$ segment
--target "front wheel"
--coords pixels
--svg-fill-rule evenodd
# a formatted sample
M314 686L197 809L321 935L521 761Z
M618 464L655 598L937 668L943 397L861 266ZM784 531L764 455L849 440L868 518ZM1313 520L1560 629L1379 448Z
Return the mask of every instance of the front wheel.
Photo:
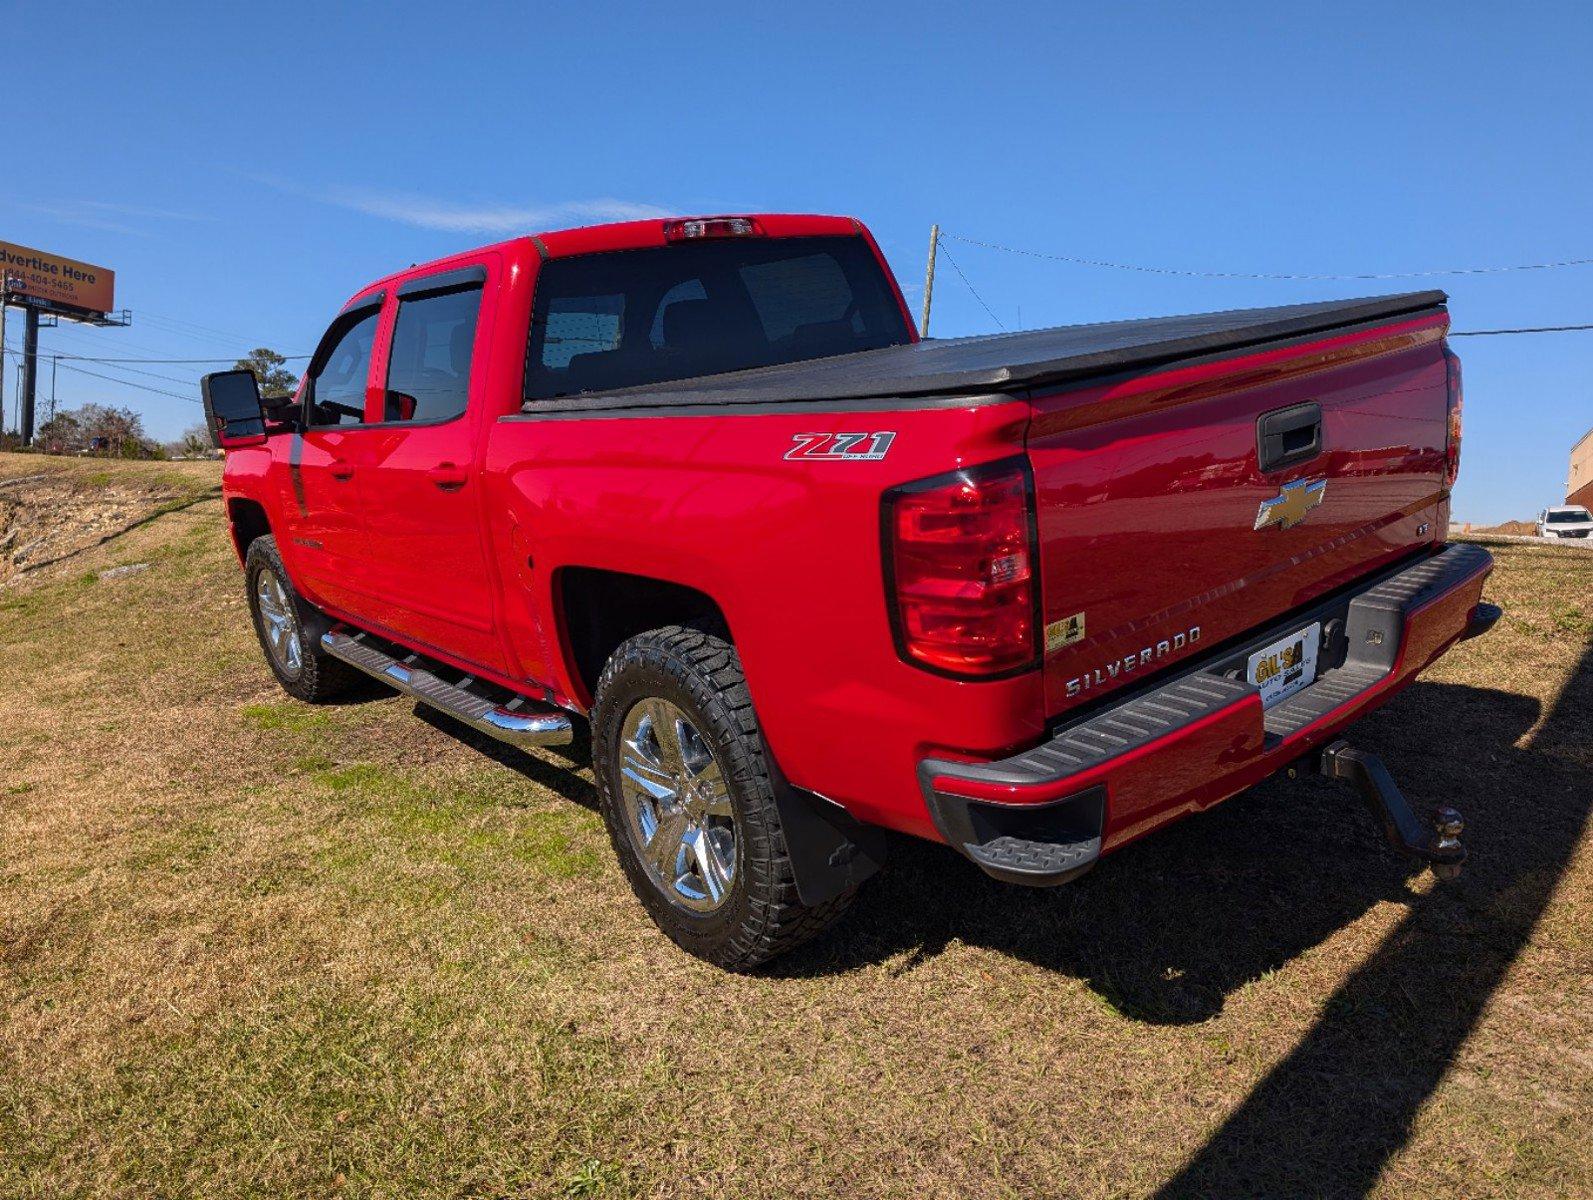
M593 715L593 754L606 826L631 886L657 925L684 950L734 971L753 968L813 937L836 919L851 900L851 891L815 908L800 903L755 715L734 645L719 637L691 628L671 626L643 633L623 643L607 663L597 687Z
M351 668L321 650L318 628L306 628L307 619L315 626L323 626L324 618L297 595L272 537L265 534L250 543L246 557L246 576L249 604L254 626L269 665L282 687L296 698L313 703L324 701L344 692L356 676Z

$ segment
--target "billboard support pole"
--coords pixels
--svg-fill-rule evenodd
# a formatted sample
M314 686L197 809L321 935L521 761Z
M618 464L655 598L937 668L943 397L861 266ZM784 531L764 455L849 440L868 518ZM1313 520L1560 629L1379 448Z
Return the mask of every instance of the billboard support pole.
M5 372L3 368L5 357L5 324L6 312L9 305L9 290L10 278L8 274L0 283L0 435L4 435L4 380Z
M36 389L39 316L37 308L30 306L26 309L23 361L23 374L19 404L22 445L27 446L33 442Z

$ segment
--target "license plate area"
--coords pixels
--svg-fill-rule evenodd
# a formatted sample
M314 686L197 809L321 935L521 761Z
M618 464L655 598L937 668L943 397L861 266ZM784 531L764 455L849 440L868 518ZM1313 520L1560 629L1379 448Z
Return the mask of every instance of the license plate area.
M1309 686L1316 678L1321 640L1321 622L1315 622L1305 628L1278 640L1251 654L1247 659L1246 679L1259 688L1264 708L1269 708Z

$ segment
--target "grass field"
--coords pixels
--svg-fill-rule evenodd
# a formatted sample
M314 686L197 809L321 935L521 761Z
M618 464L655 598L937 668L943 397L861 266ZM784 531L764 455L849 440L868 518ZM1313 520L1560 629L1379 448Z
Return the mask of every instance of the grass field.
M0 1194L7 1196L956 1196L1435 1195L1565 1197L1593 1192L1593 873L1586 819L1593 800L1593 555L1501 544L1489 594L1508 614L1490 637L1463 646L1353 735L1386 757L1416 803L1453 802L1468 817L1472 865L1444 888L1391 856L1349 793L1322 782L1272 782L1116 855L1069 888L1038 893L994 884L944 848L905 843L839 927L764 975L732 978L680 954L649 925L610 857L584 763L489 748L387 694L313 710L280 695L254 643L209 464L119 466L0 456L0 495L23 494L41 461L73 477L44 481L90 504L97 488L141 494L114 529L62 534L63 560L0 577Z

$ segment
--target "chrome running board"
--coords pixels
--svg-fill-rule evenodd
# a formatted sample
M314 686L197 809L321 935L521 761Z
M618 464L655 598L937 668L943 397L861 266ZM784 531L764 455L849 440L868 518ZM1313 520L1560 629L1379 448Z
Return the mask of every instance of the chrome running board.
M452 685L423 667L420 655L410 654L401 660L385 652L369 634L329 631L320 638L323 650L341 661L488 736L516 746L565 745L573 740L573 726L569 714L520 697L501 704L469 690L477 681L468 678Z

